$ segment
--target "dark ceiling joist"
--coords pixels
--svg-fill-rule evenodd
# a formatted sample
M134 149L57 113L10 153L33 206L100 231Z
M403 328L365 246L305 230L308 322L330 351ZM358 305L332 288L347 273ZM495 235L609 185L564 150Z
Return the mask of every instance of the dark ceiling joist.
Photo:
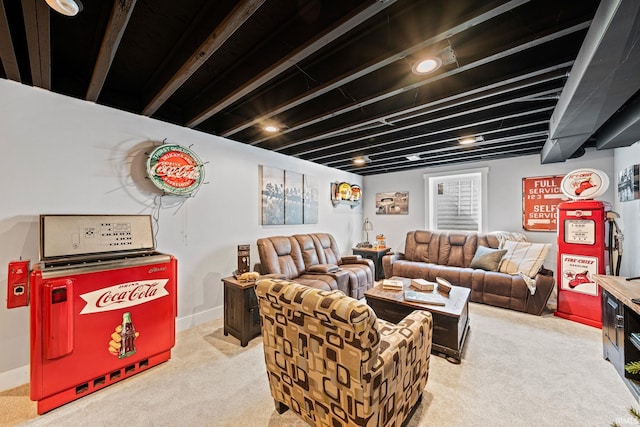
M520 118L530 115L542 112L551 111L554 107L544 107L538 109L489 119L457 126L450 127L445 129L441 129L434 131L388 141L368 145L367 148L371 150L376 149L382 149L382 147L412 140L427 138L460 130L476 127L493 123L499 123L509 119ZM412 144L411 149L417 154L429 154L417 150L438 144L444 141L431 141L421 144ZM341 157L347 154L361 152L360 148L356 149L346 150L340 152ZM316 162L329 157L335 157L335 155L326 155L315 158L305 159ZM548 123L548 119L542 122L527 123L519 126L522 128L542 123ZM404 150L404 148L392 150L386 149L380 152L385 154ZM332 165L337 162L320 162L324 165ZM489 131L482 134L490 134L493 132Z
M223 137L229 137L247 128L267 120L275 116L316 98L393 63L434 44L454 36L474 26L499 16L517 7L530 1L531 0L512 0L489 11L466 21L424 41L411 47L374 63L349 72L302 95L296 98L284 103L270 111L255 119L239 125L222 134Z
M154 97L141 114L151 116L210 58L258 9L266 0L246 0L236 6L233 10L220 24L182 66L178 71Z
M12 41L11 35L5 10L3 1L0 0L0 61L5 71L7 78L14 81L21 82L20 74Z
M443 73L428 79L371 97L363 101L357 102L345 107L328 112L327 113L289 127L283 130L277 135L261 138L251 142L251 145L256 145L267 140L310 126L335 117L393 97L446 78L510 56L534 47L542 45L549 42L585 29L589 27L590 20L553 33L535 39L514 47L462 66Z
M49 90L51 89L50 17L50 10L45 1L39 0L22 0L22 5L31 71L32 81L33 85Z
M537 154L545 139L538 139L531 141L525 141L521 143L511 145L508 147L514 147L518 145L528 145L528 147L520 148L510 148L497 150L495 147L489 148L489 147L471 151L465 153L457 152L431 157L422 161L407 161L401 164L383 167L385 172L394 172L403 170L421 168L456 163L463 163L481 160L487 160L491 158L508 157L515 155L516 153L520 155ZM369 175L373 173L380 173L379 170L371 173L369 173L361 168L352 167L344 171L357 173L363 175ZM537 144L532 147L531 144ZM453 159L448 158L453 157Z
M349 18L339 23L326 32L316 37L308 43L295 50L290 54L238 89L187 122L186 126L193 128L227 107L250 93L290 68L301 61L307 58L319 50L385 9L393 4L398 0L386 0L384 1L377 1L373 4L365 7L357 13Z
M561 85L555 88L523 96L514 97L500 102L492 102L482 106L473 108L467 108L456 113L444 114L438 117L426 120L414 121L404 125L394 123L390 123L393 127L386 126L385 129L375 132L368 132L366 136L363 136L340 141L332 144L324 144L319 148L317 147L296 153L296 156L310 154L315 152L324 151L328 148L336 148L340 146L362 141L375 139L415 128L424 127L436 123L474 114L480 112L512 104L518 102L538 100L540 96L548 96L557 93L561 90ZM422 115L431 114L453 108L462 106L466 104L484 100L489 96L494 96L503 95L526 87L529 85L522 85L485 95L463 100L458 102L451 103L439 108L428 110L411 117L412 119ZM544 83L551 80L546 79L536 83ZM311 160L318 160L323 157L316 157Z
M453 157L457 158L463 158L467 155L477 156L479 153L496 151L496 147L501 147L501 152L507 151L523 145L539 144L543 144L548 133L545 131L527 134L526 138L534 138L536 139L520 140L509 144L514 138L500 138L484 143L478 144L471 150L462 150L458 147L450 147L431 150L428 158L423 159L426 164L433 163L445 158ZM375 166L353 167L344 169L345 171L362 173L368 171L368 169L384 167L386 169L390 168L405 167L409 165L413 166L416 162L405 159L401 161L393 161L381 163L375 162Z
M107 77L110 68L134 8L137 0L115 0L107 28L106 32L104 36L96 63L89 86L87 91L86 98L89 101L95 102L98 98Z
M475 143L472 147L461 147L456 138L445 138L418 145L416 148L421 148L425 151L412 151L410 154L420 156L426 159L437 153L448 152L459 152L481 146L492 146L509 142L514 145L531 138L545 138L548 134L548 130L532 131L523 132L523 130L533 128L548 126L548 121L536 121L530 123L493 130L482 133L486 136L495 136L492 138L488 138L482 142ZM381 165L391 164L394 160L402 158L406 161L407 153L401 153L407 149L403 148L377 153L386 157L381 158L375 157L375 155L368 156L376 166L362 166L358 167L354 166L354 169L365 170L369 167L377 167ZM323 163L323 165L334 167L339 167L343 165L353 164L350 158L335 161ZM501 134L507 134L514 130L519 130L522 132L516 135L497 136ZM444 144L451 144L443 148L434 148Z
M488 97L511 90L508 85L517 85L513 88L527 87L559 78L565 78L568 70L572 65L574 61L567 61L562 63L531 72L450 96L438 99L393 113L380 116L324 133L322 137L317 136L304 139L277 149L276 151L295 145L316 141L320 139L325 140L332 137L345 137L349 134L382 127L391 124L395 125L399 121L415 118L425 114L429 114L453 106L463 105L464 103L473 102L478 99L473 95L479 95L483 98ZM526 81L550 74L550 76L535 80L530 83ZM555 74L561 72L562 74Z

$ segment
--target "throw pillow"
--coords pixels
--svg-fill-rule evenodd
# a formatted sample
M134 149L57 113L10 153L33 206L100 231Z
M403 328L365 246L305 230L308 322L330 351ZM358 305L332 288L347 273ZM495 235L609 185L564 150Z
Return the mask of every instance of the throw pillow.
M471 268L480 269L490 271L498 271L499 266L500 262L505 254L507 253L507 249L494 249L479 245L471 262L470 265Z
M539 271L550 249L550 244L533 243L525 242L517 242L507 240L504 244L504 248L507 252L502 259L499 269L500 272L512 274L522 273L529 277L534 278Z

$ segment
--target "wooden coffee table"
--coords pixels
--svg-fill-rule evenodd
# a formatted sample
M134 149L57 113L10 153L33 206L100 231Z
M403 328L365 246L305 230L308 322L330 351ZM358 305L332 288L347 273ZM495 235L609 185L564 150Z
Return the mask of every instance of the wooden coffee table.
M469 326L468 305L470 294L470 289L457 286L452 287L448 300L445 306L418 303L404 300L404 292L400 290L393 290L383 289L381 283L373 288L368 290L364 294L368 305L372 308L379 318L395 323L399 322L414 310L426 310L432 313L433 320L432 353L446 357L451 362L460 364L463 347ZM415 290L410 285L410 279L404 279L404 290Z

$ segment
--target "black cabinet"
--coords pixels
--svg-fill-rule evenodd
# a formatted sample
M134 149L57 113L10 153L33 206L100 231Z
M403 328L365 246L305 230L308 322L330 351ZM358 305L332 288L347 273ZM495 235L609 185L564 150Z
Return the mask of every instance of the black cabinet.
M632 374L624 370L625 364L632 362L640 362L640 315L612 293L603 288L602 295L602 323L603 357L610 361L636 399L640 401L640 374Z
M232 277L222 278L224 286L224 336L230 334L240 340L241 346L245 347L251 339L261 334L261 323L258 305L257 297L255 293L255 282L240 282Z
M364 258L371 259L374 263L375 272L374 273L375 280L380 280L384 279L384 273L382 263L382 259L392 248L373 249L375 248L352 248L353 255L359 255Z

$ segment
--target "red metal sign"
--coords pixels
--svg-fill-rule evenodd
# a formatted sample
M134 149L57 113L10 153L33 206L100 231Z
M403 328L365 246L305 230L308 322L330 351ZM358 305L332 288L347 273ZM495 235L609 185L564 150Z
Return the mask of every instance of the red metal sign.
M530 231L556 231L557 227L557 207L559 203L568 199L562 192L561 185L564 175L553 176L526 178L522 178L523 198L523 229Z

